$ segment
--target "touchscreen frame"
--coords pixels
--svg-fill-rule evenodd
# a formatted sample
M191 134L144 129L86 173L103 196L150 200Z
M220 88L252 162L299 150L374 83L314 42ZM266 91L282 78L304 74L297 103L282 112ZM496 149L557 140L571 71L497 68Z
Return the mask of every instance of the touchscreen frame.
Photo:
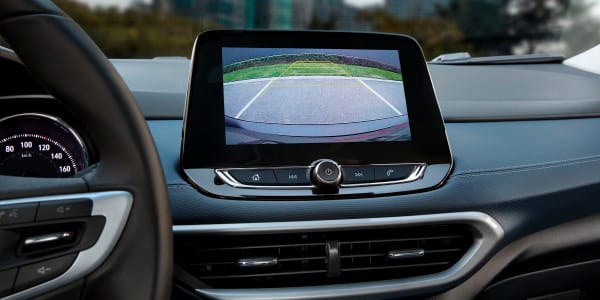
M390 163L417 163L438 164L451 163L452 159L446 136L444 125L425 60L420 47L416 41L409 36L388 34L322 31L267 31L223 30L205 32L198 36L193 50L189 86L184 119L183 138L181 149L181 162L184 169L205 168L307 166L316 160L325 158L332 159L341 164L356 165ZM375 142L348 142L324 144L264 144L226 145L225 132L222 51L222 47L255 48L292 48L390 50L398 51L403 78L411 135L411 141Z

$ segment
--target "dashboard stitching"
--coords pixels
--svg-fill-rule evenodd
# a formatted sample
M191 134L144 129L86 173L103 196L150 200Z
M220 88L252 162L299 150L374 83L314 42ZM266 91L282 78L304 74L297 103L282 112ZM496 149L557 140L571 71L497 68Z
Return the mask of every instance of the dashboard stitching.
M510 167L493 169L483 170L471 170L455 174L450 177L469 177L489 175L502 174L523 172L546 169L566 166L589 163L592 162L600 162L600 155L596 155L594 156L584 157L577 159L573 159L557 161L550 162L542 164L534 164Z

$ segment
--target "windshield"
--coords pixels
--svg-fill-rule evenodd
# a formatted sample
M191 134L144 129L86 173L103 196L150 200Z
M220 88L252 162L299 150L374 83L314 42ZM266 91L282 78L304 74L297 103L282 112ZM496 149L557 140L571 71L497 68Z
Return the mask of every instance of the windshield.
M76 20L110 58L148 58L162 56L189 56L197 33L212 29L309 29L384 32L408 34L416 38L421 44L427 60L442 54L456 52L468 52L473 56L481 56L544 53L557 53L569 56L579 53L600 43L600 0L373 0L77 0L55 0L54 2Z

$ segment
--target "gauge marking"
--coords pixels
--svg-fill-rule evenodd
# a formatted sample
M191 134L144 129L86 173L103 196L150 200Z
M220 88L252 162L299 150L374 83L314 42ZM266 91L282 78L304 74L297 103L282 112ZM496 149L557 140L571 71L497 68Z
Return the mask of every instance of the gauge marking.
M0 174L16 176L43 177L70 177L89 166L89 158L86 145L74 129L57 117L40 113L22 113L0 119Z
M76 173L79 171L77 165L73 156L69 150L58 142L48 137L37 134L26 133L24 134L19 134L10 136L0 140L0 144L3 144L11 140L22 138L35 138L44 140L53 144L57 147L61 149L62 152L64 152L71 163L74 173ZM21 154L23 151L14 154Z

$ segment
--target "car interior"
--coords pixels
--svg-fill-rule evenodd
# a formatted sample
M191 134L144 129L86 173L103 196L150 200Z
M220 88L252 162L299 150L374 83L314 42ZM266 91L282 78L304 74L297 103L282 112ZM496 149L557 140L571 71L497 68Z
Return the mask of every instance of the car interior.
M0 2L0 34L6 45L0 51L0 299L186 299L521 299L554 300L600 299L600 138L600 39L591 41L595 46L568 57L551 53L475 56L465 52L441 54L431 60L428 43L416 34L357 30L237 29L199 30L187 57L109 58L75 19L49 0L4 0Z

